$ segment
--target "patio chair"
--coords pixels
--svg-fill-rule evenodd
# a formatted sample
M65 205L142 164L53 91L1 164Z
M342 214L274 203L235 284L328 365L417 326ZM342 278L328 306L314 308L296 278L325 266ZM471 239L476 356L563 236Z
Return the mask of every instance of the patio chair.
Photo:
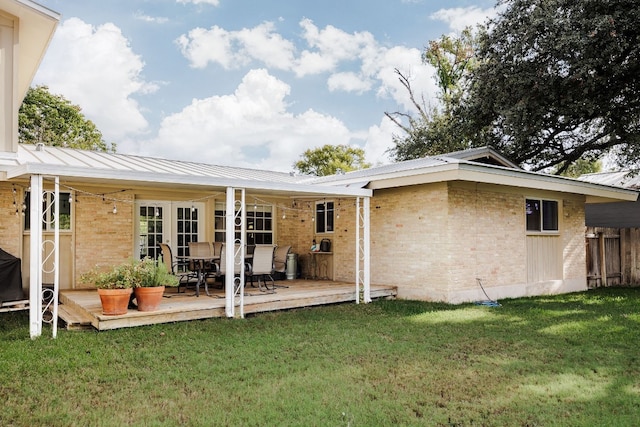
M275 292L275 282L273 278L274 266L274 247L270 245L256 245L253 255L252 263L248 265L247 274L250 278L253 285L253 277L257 278L259 291L267 292L268 291ZM268 282L270 280L272 284L271 289L269 289ZM262 282L264 282L264 288L263 290Z
M218 262L214 265L215 269L215 276L221 278L223 286L225 282L224 278L226 275L228 270L226 264L226 245L222 244L220 252L220 256ZM240 265L234 265L234 275L238 277L241 273L246 275L246 273L249 267L245 261L245 265L241 267Z
M193 260L189 261L189 269L195 272L198 270L196 263L203 263L200 267L203 274L202 281L206 289L207 281L210 279L215 281L216 273L216 268L213 261L216 256L214 252L214 245L210 242L188 242L189 250L189 256L210 258L207 260Z
M223 243L221 242L214 242L212 243L214 255L215 257L219 257L220 255L221 249L223 245Z
M274 255L274 271L279 276L284 278L286 275L286 264L288 255L291 249L291 245L284 246L280 246L276 247ZM276 287L289 287L284 285L276 285Z
M192 271L181 271L179 266L185 266L185 264L180 263L174 259L171 248L169 245L163 243L159 243L159 247L161 251L162 260L165 264L168 270L174 275L178 277L179 281L177 291L180 292L180 287L184 285L186 289L186 287L192 279L197 279L196 274Z

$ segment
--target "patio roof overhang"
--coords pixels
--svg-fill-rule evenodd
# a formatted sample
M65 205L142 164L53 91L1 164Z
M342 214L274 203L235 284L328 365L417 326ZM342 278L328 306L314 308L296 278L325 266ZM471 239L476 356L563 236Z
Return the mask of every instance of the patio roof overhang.
M286 173L254 170L145 157L71 149L58 147L26 145L20 144L18 158L1 167L5 180L28 180L32 175L55 176L63 183L77 183L128 187L199 191L224 192L226 188L241 188L266 195L293 197L372 197L373 190L352 184L316 183L310 182L307 178Z
M125 172L114 170L102 170L72 167L61 168L55 165L31 164L25 164L13 168L7 171L6 175L7 179L27 179L32 175L58 176L62 182L66 181L81 182L87 184L103 184L107 182L111 185L118 184L124 186L141 186L155 188L166 188L170 187L177 190L222 191L228 187L245 189L272 195L280 195L285 194L291 197L329 196L344 197L371 197L373 191L370 189L337 185L319 185L279 182L258 181L243 179L186 175L182 176L166 173L155 173L136 171Z

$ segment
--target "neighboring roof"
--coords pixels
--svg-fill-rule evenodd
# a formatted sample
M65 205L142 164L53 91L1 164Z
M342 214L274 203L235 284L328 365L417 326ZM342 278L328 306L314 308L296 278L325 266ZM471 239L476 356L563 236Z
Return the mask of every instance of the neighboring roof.
M309 182L320 184L336 184L365 187L372 190L447 181L463 181L493 184L586 195L588 203L596 203L618 201L636 201L637 192L613 186L591 183L574 179L534 172L503 166L494 165L463 159L467 156L462 151L451 154L422 158L329 176L316 178L310 178ZM480 154L480 150L472 148L470 157Z
M18 18L19 39L18 60L18 88L19 100L21 103L31 83L41 61L52 38L60 18L59 14L35 2L28 0L0 0L0 10Z
M319 185L310 185L303 182L309 178L286 173L207 164L130 155L47 146L43 145L19 144L17 157L12 159L0 159L0 171L4 171L5 179L26 179L33 174L56 176L63 180L103 184L107 181L121 185L131 185L199 189L219 191L227 187L244 188L258 190L265 192L284 192L291 195L315 194L345 196L371 196L371 190L359 188L348 188L339 184Z
M615 186L630 189L640 189L640 174L627 171L617 171L613 172L605 172L586 174L579 177L578 179L587 182L599 184Z

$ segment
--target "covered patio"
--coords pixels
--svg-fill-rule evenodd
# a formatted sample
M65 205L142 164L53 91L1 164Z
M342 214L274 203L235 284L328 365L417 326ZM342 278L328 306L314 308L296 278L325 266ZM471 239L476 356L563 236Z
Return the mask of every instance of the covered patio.
M58 315L68 330L82 330L87 329L108 330L128 327L221 317L227 317L225 309L225 296L222 288L210 287L211 297L202 293L197 298L192 288L179 293L176 288L168 288L159 309L152 312L142 312L131 308L126 314L117 316L103 316L98 293L94 290L64 290L60 292ZM276 293L265 293L248 285L245 289L244 315L252 315L272 311L293 309L340 303L349 303L357 301L356 288L352 283L318 280L295 279L275 282L286 287L278 287ZM371 299L392 298L397 295L397 287L390 285L372 285L370 291Z
M336 297L330 302L353 301L370 302L369 208L372 191L362 185L317 183L313 177L277 172L249 170L204 164L39 145L20 145L14 164L6 168L6 176L12 186L15 201L24 200L26 205L22 249L25 262L24 281L29 290L31 338L40 336L43 322L43 284L52 285L53 333L55 338L58 296L64 291L65 297L90 286L79 282L83 273L96 266L102 267L120 263L129 258L158 257L157 248L160 243L169 244L177 256L188 255L188 241L233 242L237 248L259 243L277 246L291 245L293 253L308 257L312 241L330 237L333 242L330 265L323 278L351 283L350 297ZM247 313L272 309L255 305L255 298L245 295L253 293L242 278L227 275L222 298L211 298L211 315L241 318ZM244 251L227 251L223 263L227 265L245 265ZM303 302L276 304L285 294L281 292L272 297L260 296L277 309L303 306ZM198 318L198 314L177 314L172 317ZM98 329L106 328L93 320Z

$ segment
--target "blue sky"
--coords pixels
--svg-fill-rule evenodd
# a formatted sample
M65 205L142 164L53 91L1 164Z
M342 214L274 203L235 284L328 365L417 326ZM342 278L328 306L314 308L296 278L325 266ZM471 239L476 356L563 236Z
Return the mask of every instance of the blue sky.
M363 148L370 163L388 163L387 149L393 146L392 135L400 132L384 115L384 111L410 111L411 105L394 72L395 67L411 77L413 89L429 103L437 103L432 67L421 63L420 54L429 41L495 16L494 0L323 0L37 0L41 4L63 15L33 84L43 84L81 107L84 114L98 125L106 140L117 144L118 152L288 172L304 150L328 144L346 144Z

